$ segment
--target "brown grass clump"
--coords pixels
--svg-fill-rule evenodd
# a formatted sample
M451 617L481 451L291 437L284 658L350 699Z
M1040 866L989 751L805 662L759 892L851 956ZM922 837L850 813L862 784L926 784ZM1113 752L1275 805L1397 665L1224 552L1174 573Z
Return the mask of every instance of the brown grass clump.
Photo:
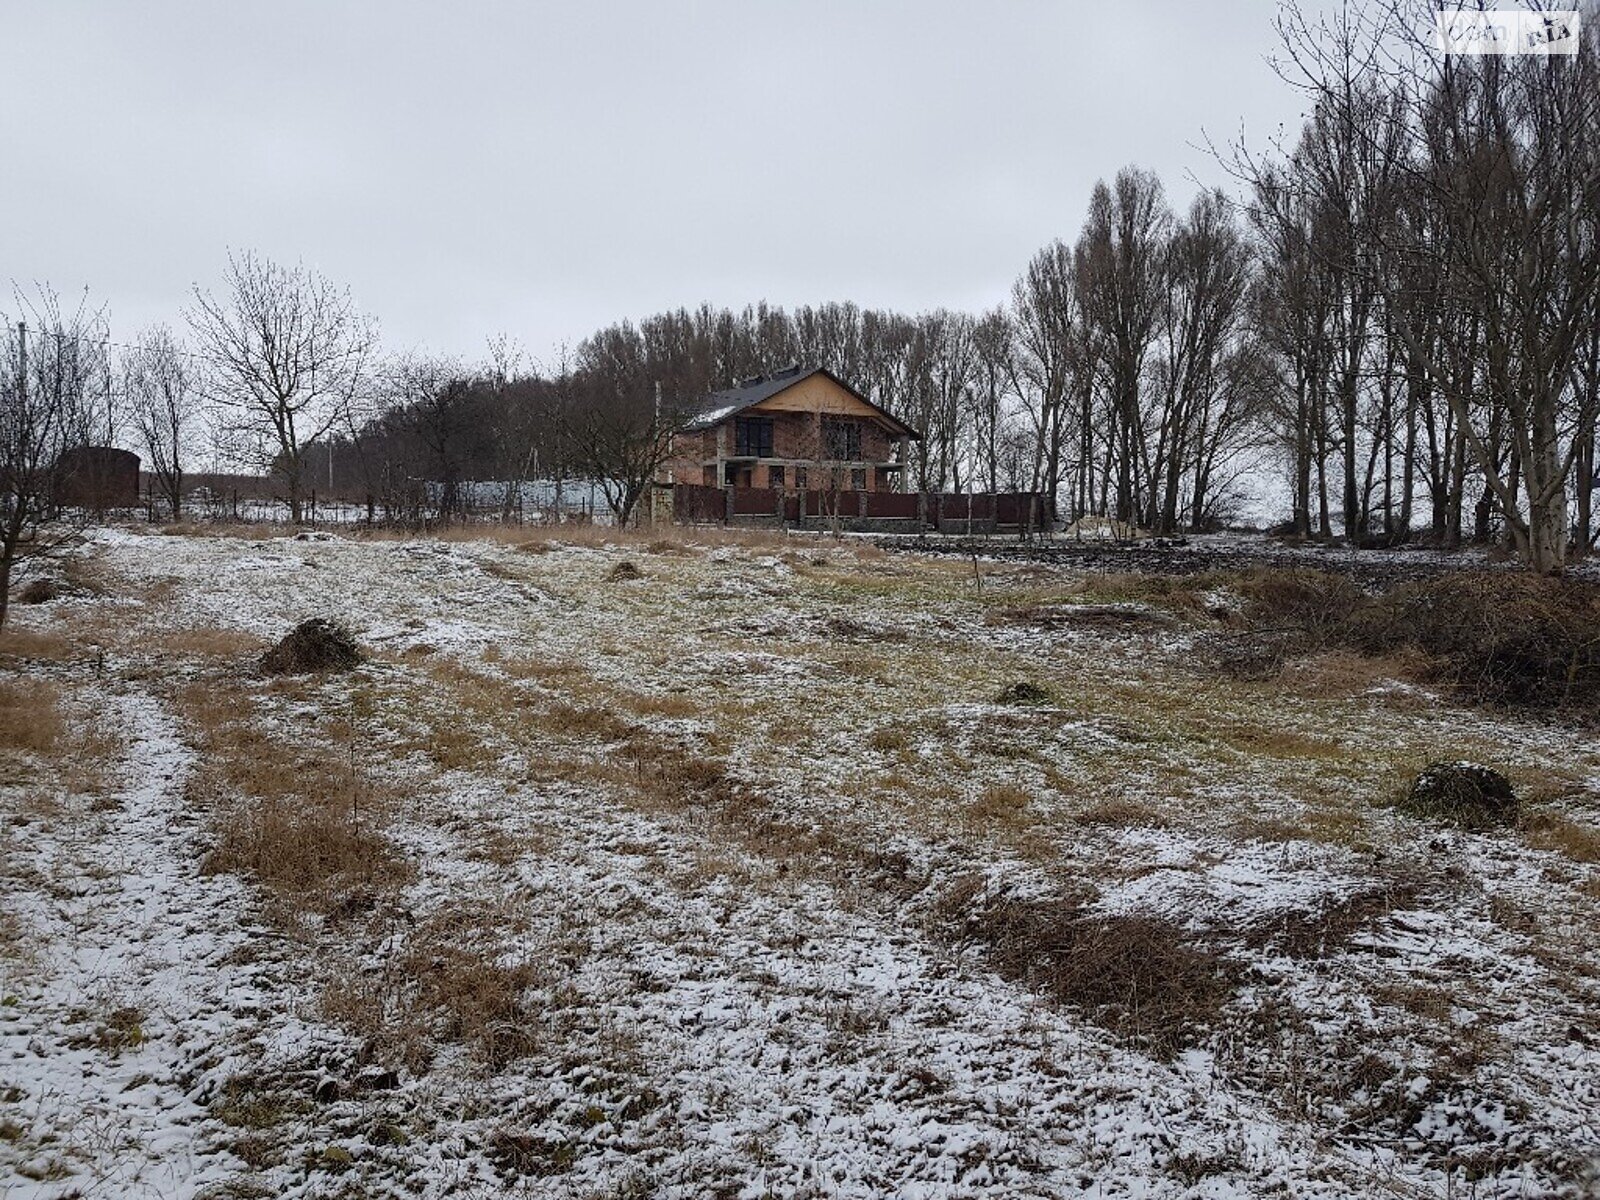
M312 742L292 741L261 721L247 697L196 684L179 695L180 707L198 733L202 752L201 765L191 785L191 796L209 808L217 839L202 866L208 872L238 872L252 877L290 910L337 908L350 894L389 891L410 880L413 868L383 831L395 798L358 768L355 757Z
M355 888L394 882L400 862L392 844L376 827L376 823L338 793L338 788L313 786L310 796L275 797L230 807L222 819L220 840L203 864L206 873L231 872L247 873L279 896L299 902L348 892Z
M615 564L608 573L606 577L609 582L623 582L640 580L644 578L644 572L635 564L626 559Z
M685 718L695 716L703 710L704 705L689 695L673 693L633 693L625 697L626 706L637 715L673 718Z
M402 951L387 963L381 975L338 979L323 994L322 1009L328 1016L363 1036L378 1055L417 1073L426 1068L439 1044L465 1045L489 1069L498 1070L537 1051L542 1030L537 1012L527 1001L527 993L544 980L530 956L509 957L479 943L485 929L502 924L465 905L451 905L419 925Z
M302 674L350 670L361 663L362 655L350 633L342 625L320 618L314 618L301 623L260 659L260 669L268 675Z
M197 626L163 631L158 636L158 646L165 654L209 660L233 660L246 658L259 653L263 640L255 634L211 626Z
M1600 829L1577 822L1558 812L1546 810L1527 814L1523 819L1521 826L1528 844L1537 849L1558 852L1576 863L1600 863Z
M884 726L872 731L868 738L868 743L872 748L881 752L895 752L907 749L911 743L911 735L907 730L893 726Z
M31 581L17 592L17 601L22 604L33 605L46 603L55 599L60 595L59 587L53 579L42 577Z
M1094 803L1073 817L1077 822L1084 825L1112 828L1158 828L1170 824L1165 815L1147 804L1124 798L1111 798Z
M1011 824L1025 818L1033 796L1025 789L1011 784L997 784L986 787L981 795L969 807L969 813L979 824Z
M80 640L57 628L31 629L20 627L13 621L8 621L6 627L0 633L0 661L66 663L86 651Z
M1169 1055L1196 1042L1216 1021L1233 992L1233 964L1210 950L1179 924L1161 917L1137 914L1095 915L1078 899L1023 899L986 895L980 878L957 882L938 907L935 915L957 939L977 941L987 948L991 964L1005 977L1033 986L1060 1002L1079 1009L1096 1022L1160 1054Z
M1043 706L1052 704L1056 697L1048 688L1029 681L1019 681L1003 689L996 698L996 703L1017 706Z
M63 733L64 725L60 705L60 688L54 683L43 680L0 681L0 753L11 751L42 755L49 754L56 746Z
M543 727L560 735L608 743L622 740L634 732L634 726L607 708L593 705L579 707L563 701L554 705L539 718Z

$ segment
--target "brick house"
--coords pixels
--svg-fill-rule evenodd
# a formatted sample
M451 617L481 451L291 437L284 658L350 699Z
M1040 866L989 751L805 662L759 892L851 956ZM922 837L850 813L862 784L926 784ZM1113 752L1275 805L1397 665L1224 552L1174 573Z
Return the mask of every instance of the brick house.
M922 436L826 370L794 366L742 382L738 387L709 395L698 413L674 434L665 482L721 487L778 489L787 492L812 490L902 492L910 440Z

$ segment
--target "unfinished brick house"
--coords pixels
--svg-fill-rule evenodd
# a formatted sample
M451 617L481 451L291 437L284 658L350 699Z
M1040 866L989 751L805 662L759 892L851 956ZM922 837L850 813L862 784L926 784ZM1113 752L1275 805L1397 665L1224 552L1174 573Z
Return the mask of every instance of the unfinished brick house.
M922 436L826 370L794 366L742 382L738 387L710 395L699 413L675 434L665 482L717 487L773 489L782 492L817 490L872 492L903 492L910 440Z

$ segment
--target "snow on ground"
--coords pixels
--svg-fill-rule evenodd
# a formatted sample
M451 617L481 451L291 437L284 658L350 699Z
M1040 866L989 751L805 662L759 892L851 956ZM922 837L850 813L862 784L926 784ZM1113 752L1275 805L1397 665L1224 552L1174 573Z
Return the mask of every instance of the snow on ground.
M255 1036L267 1021L285 1023L299 991L281 955L239 956L240 949L273 936L249 918L245 884L233 877L198 875L196 814L185 810L183 793L192 758L171 715L148 692L107 689L88 718L127 746L104 795L62 798L60 811L11 816L4 899L37 956L20 967L0 961L0 1093L4 1094L6 1136L0 1140L0 1196L186 1197L229 1176L236 1163L204 1153L198 1139L209 1119L204 1101L218 1048Z
M25 632L73 629L71 651L22 662L23 678L53 679L126 744L101 791L40 808L36 790L0 787L15 835L0 865L21 948L0 958L0 1197L150 1196L1154 1196L1579 1195L1600 1138L1594 864L1522 840L1421 827L1375 803L1417 756L1489 754L1523 780L1561 782L1553 811L1592 822L1599 758L1583 732L1396 700L1385 682L1328 695L1224 687L1194 675L1189 627L1119 630L1072 623L1084 579L1054 567L990 568L980 592L967 564L892 557L827 541L673 546L162 536L106 529L83 554L102 590L17 614ZM204 736L190 721L197 687L239 705L284 754L331 746L397 798L385 831L410 873L291 920L241 876L200 873L219 816L187 788ZM1043 899L1090 890L1088 913L1158 917L1239 972L1215 1031L1173 1055L1154 1052L1024 981L998 977L985 947L948 929L941 899L972 875L993 896ZM515 1029L452 1035L433 1022L424 1051L398 1038L412 971L445 973L457 951L475 955L476 980L516 979ZM374 657L353 675L284 685L250 677L250 655L310 615L344 620ZM738 790L671 798L647 786L662 763L715 761ZM1039 680L1051 702L1021 709L996 699L1017 678ZM1018 617L1042 596L1064 610L1060 628ZM643 580L607 582L624 558L642 566Z

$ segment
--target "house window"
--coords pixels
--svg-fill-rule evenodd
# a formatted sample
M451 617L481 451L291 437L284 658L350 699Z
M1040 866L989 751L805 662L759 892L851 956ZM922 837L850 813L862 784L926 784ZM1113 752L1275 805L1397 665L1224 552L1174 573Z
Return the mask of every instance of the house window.
M808 472L806 466L797 466L795 472L795 485L798 490L805 490L808 485Z
M859 422L840 418L824 417L821 422L825 455L831 461L855 461L861 459L861 428Z
M735 420L735 454L740 457L771 457L773 452L773 419L761 417L740 417Z
M866 484L867 474L865 468L854 468L851 473L851 486L853 490L861 491L866 490Z
M769 486L776 489L785 487L785 468L782 466L770 466L768 469L768 476Z

